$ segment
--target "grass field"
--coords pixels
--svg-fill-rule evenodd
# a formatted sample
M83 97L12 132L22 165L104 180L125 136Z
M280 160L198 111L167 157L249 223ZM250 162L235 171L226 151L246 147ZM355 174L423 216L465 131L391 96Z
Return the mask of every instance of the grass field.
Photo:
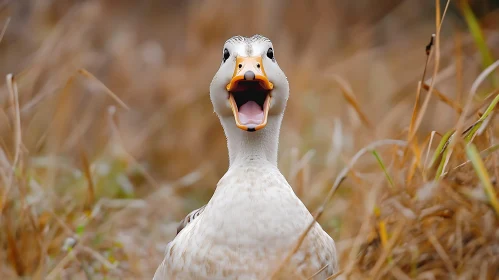
M186 214L207 202L228 166L226 140L209 98L209 84L220 63L224 41L234 35L262 34L273 40L277 61L289 79L291 90L280 139L279 168L312 213L324 205L318 222L337 241L341 270L336 279L499 279L499 186L498 126L495 107L499 99L499 2L492 0L461 0L443 1L424 0L354 1L231 1L148 1L0 0L0 95L0 279L150 279L163 257L165 246L175 235L177 224Z

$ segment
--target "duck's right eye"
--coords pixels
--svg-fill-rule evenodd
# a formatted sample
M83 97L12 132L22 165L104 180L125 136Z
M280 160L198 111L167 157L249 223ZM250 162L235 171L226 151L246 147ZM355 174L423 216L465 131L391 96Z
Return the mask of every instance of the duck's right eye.
M223 62L225 62L230 56L230 54L227 48L225 48L223 52Z

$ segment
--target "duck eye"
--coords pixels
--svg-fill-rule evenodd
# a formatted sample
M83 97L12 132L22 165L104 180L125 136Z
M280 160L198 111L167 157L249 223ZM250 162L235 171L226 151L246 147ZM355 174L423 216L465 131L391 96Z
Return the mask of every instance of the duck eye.
M223 62L225 62L230 56L230 54L227 48L224 48L223 55Z
M267 52L267 57L270 59L275 60L274 55L273 49L271 48L269 48Z

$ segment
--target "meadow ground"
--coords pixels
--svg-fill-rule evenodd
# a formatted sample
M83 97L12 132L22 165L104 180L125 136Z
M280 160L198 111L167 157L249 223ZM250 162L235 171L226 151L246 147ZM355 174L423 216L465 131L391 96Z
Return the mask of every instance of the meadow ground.
M399 0L381 1L258 1L250 5L243 1L72 1L6 1L0 1L0 99L0 279L150 279L163 257L165 246L174 236L179 219L207 202L228 165L225 136L211 105L208 92L210 82L219 65L224 41L234 35L262 34L273 40L277 61L290 80L291 92L281 134L278 166L301 199L337 243L342 270L336 279L499 279L498 129L495 107L499 99L499 2L492 0L449 1L419 1ZM426 51L432 34L437 34Z

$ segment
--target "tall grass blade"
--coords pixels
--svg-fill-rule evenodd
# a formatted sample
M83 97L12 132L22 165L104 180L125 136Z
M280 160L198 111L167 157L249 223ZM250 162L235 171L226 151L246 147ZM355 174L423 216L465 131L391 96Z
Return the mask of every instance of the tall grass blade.
M475 145L470 144L466 146L466 152L467 156L471 161L474 168L482 184L489 199L489 202L498 217L499 217L499 202L493 186L492 185L490 177Z
M386 177L390 184L391 188L395 188L394 183L385 166L381 158L375 149L374 151L373 149L372 153L376 159L378 163L382 169Z
M479 51L482 58L482 63L484 69L491 65L494 61L491 53L488 47L479 23L476 17L469 4L466 0L460 0L461 9L469 30ZM492 79L494 86L498 86L499 82L496 77L492 77Z
M443 154L445 148L448 141L453 134L455 132L451 130L452 131L449 131L445 134L444 135L438 145L433 155L432 159L430 163L429 168L433 167L435 163L441 154Z
M489 105L482 116L481 116L477 122L476 122L466 131L464 136L466 141L469 142L475 137L475 133L481 129L482 125L485 121L491 114L494 110L496 106L499 101L499 94L498 94Z
M436 173L435 176L435 180L439 180L441 177L443 173L446 162L447 156L449 152L449 150L444 148L443 154L441 158L441 160Z

